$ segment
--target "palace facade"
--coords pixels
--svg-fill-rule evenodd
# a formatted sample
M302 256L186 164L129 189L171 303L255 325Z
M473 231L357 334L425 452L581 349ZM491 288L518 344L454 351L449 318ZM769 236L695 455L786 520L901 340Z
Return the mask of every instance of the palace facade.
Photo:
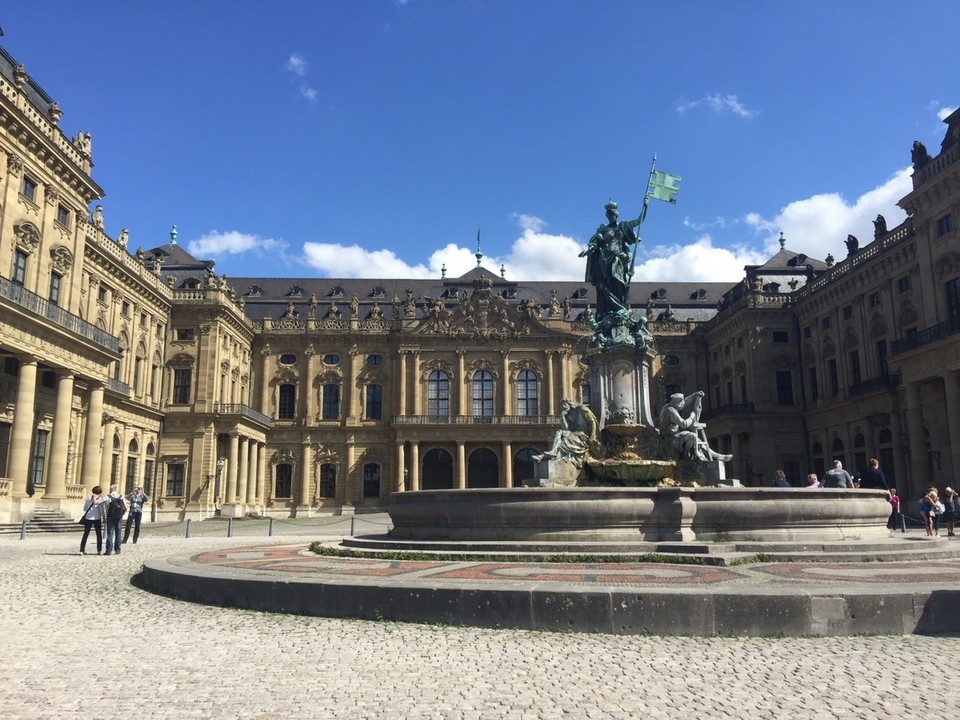
M60 128L61 109L8 54L0 52L0 523L30 518L40 505L75 516L93 485L145 486L153 518L336 513L386 505L391 491L520 485L533 476L532 455L547 448L558 425L561 398L590 402L589 374L581 359L589 341L594 289L585 283L511 279L478 266L461 277L433 279L225 278L216 274L213 260L197 260L178 245L175 230L166 244L130 251L127 231L108 236L98 201L104 194L92 177L91 137L82 131L68 137ZM785 247L762 266L749 266L741 283L634 283L630 299L636 315L646 315L658 349L651 386L654 413L672 392L707 391L707 433L716 449L734 454L726 475L749 485L769 484L778 467L798 486L807 471L822 473L834 458L856 471L872 456L909 498L930 484L952 484L960 464L960 112L954 112L936 156L915 144L913 190L900 203L909 218L889 231L879 217L875 237L861 248L855 240L842 261L813 259Z

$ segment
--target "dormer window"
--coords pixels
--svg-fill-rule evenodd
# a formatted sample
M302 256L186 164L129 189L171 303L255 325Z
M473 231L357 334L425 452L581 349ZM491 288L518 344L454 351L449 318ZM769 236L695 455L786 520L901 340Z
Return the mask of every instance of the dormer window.
M667 292L665 288L661 287L651 293L651 299L661 300L666 298Z
M587 297L588 291L586 287L580 287L573 293L572 298L575 299L581 299Z
M303 289L300 286L296 285L291 287L287 295L289 297L302 297L303 293Z
M328 295L328 297L335 298L342 298L344 295L344 289L340 286L335 286Z
M375 298L385 298L385 289L381 286L375 286L368 297Z
M707 291L702 288L698 288L695 292L691 294L691 299L698 300L702 300L706 297Z
M181 285L181 289L196 289L200 288L200 281L195 278L187 278Z
M503 291L502 296L507 299L516 299L516 288L508 288Z
M251 297L258 297L262 295L262 288L257 285L251 285L245 295Z
M459 292L459 288L452 287L447 289L444 294L447 298L454 299L458 298Z

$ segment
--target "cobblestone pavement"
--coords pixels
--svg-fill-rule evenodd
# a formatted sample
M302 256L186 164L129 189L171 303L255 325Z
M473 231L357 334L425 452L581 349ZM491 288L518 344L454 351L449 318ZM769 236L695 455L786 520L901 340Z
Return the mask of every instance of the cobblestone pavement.
M142 592L129 582L146 558L249 544L251 538L195 537L190 540L147 533L136 546L127 545L120 556L77 555L77 535L34 534L23 540L0 537L0 682L3 718L537 718L912 718L956 718L960 696L954 676L960 663L960 638L915 636L781 639L691 638L565 634L416 625L266 614L192 604ZM307 542L313 538L287 536L277 542Z

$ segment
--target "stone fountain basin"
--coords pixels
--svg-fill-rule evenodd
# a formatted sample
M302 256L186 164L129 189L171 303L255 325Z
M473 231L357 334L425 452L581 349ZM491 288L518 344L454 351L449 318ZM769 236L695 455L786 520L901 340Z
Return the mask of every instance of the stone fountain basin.
M467 541L567 541L573 550L578 542L634 543L661 541L733 540L781 541L794 540L825 541L889 538L886 522L891 512L886 493L880 490L713 487L704 488L570 487L411 491L392 493L388 511L394 526L390 536L397 539Z

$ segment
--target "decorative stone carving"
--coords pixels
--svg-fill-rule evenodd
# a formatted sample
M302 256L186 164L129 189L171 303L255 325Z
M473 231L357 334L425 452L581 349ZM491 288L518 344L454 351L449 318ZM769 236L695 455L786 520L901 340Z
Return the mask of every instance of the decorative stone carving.
M74 264L74 257L71 251L66 247L62 245L57 245L50 249L51 262L55 270L62 274L66 274Z
M22 221L14 226L14 231L17 245L19 249L28 254L32 254L36 250L40 243L40 234L36 226L27 221Z

